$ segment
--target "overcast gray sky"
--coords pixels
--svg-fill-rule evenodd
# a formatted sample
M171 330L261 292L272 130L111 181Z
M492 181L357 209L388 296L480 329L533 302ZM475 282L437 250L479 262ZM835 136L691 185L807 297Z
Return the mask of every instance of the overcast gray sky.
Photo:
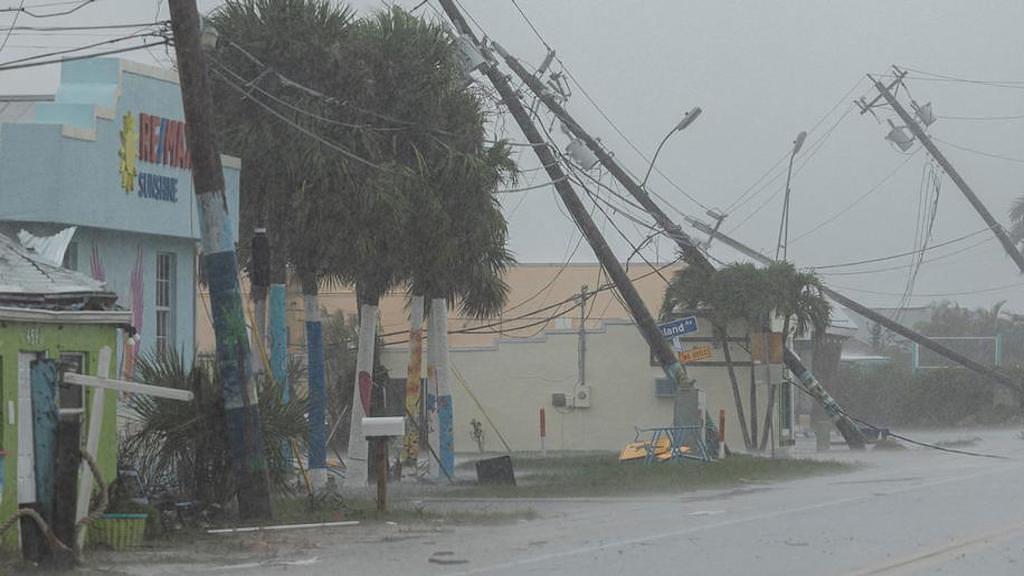
M1024 35L1020 34L1024 3L943 0L839 2L812 1L520 0L520 5L579 82L629 139L648 156L685 110L700 105L705 113L689 128L671 139L657 162L660 169L703 205L730 210L723 229L773 255L782 206L783 174L739 204L737 198L785 155L798 131L809 130L807 143L797 159L792 188L790 259L804 267L892 255L914 249L926 152L905 156L885 142L887 110L879 110L879 121L850 109L853 97L875 95L864 74L886 74L891 63L910 68L909 92L920 103L931 101L939 119L930 129L941 147L1001 223L1014 199L1024 193ZM974 307L1008 298L1012 309L1024 312L1024 280L987 232L927 252L910 303L923 304L943 296ZM514 250L521 261L560 261L570 252L578 235L549 187L505 196ZM908 257L859 267L831 269L827 282L870 305L897 305L908 278ZM546 50L508 0L461 0L490 37L536 67ZM151 21L157 13L166 18L166 6L156 0L100 0L71 16L45 20L48 25ZM932 237L932 245L983 229L983 223L950 180L943 177ZM642 174L647 166L576 87L567 107L632 170ZM103 38L16 32L0 57L3 61ZM58 71L53 67L0 74L0 93L53 92ZM654 174L650 186L683 212L701 216L704 209ZM622 258L631 250L607 224L604 231ZM168 64L161 51L132 53L129 58ZM646 232L619 218L619 225L635 244ZM648 255L670 259L670 246L662 240ZM1002 85L942 80L928 73L995 82ZM541 183L543 172L525 173L519 186ZM712 252L725 261L739 257L720 245ZM585 242L576 255L577 262L594 260ZM351 3L364 12L383 5L368 0ZM538 166L525 149L519 161L524 169ZM1003 121L941 117L1018 116ZM511 119L506 121L507 137L522 140ZM0 7L17 6L21 0L0 0ZM9 25L11 15L0 14L0 28ZM419 10L434 15L435 0ZM199 7L207 11L220 3L205 1ZM955 148L965 146L1003 159ZM404 0L398 4L412 8L419 0ZM55 0L27 0L27 6ZM40 24L24 17L19 24Z

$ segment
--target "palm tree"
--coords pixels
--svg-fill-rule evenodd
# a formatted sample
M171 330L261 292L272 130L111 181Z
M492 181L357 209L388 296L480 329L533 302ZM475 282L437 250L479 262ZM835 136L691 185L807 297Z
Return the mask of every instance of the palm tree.
M507 247L507 224L496 196L497 187L514 179L515 169L508 146L502 141L488 147L485 142L485 115L480 99L474 94L461 91L448 97L449 111L444 129L450 135L442 152L448 154L425 176L430 194L424 200L425 209L410 224L411 237L408 268L412 311L425 300L430 302L428 350L428 370L434 389L437 422L430 422L437 433L436 442L444 470L451 474L454 464L452 418L453 413L448 355L447 313L457 305L463 315L475 318L494 317L504 308L509 293L503 274L515 261ZM410 372L410 379L419 376Z
M130 421L120 447L119 458L132 463L139 469L148 488L167 490L200 503L204 507L223 505L234 497L236 489L230 474L229 448L223 419L224 407L217 370L199 360L188 367L179 353L172 349L164 353L150 353L139 358L135 379L144 384L193 391L194 399L188 402L173 401L140 394L131 396L126 403ZM300 446L304 443L306 402L302 396L295 396L289 404L282 402L278 384L266 375L257 378L261 425L272 486L279 492L289 493L293 477L282 447L294 443Z
M733 366L727 338L727 327L731 322L742 321L749 327L758 326L764 331L773 314L784 317L784 332L788 332L790 322L796 321L797 333L803 333L810 327L814 327L816 335L822 333L829 322L830 304L822 295L820 282L813 274L798 272L791 264L779 262L760 269L751 264L731 264L717 271L703 268L684 268L678 272L666 290L661 313L664 319L679 311L700 309L711 321L725 356L741 431L747 448L763 448L767 440L775 397L774 387L770 389L764 432L759 445L756 428L757 414L751 413L751 426L748 431L738 384Z
M356 465L356 477L365 477L366 445L361 432L361 418L368 412L379 298L407 278L407 256L412 240L408 232L414 205L417 212L430 201L427 175L442 154L437 128L445 117L446 101L461 77L446 29L440 25L413 16L397 7L380 11L360 21L356 27L355 52L351 60L365 80L362 92L355 97L353 107L366 111L373 120L389 122L391 128L378 134L372 158L387 169L368 173L354 183L348 195L353 201L345 208L357 225L351 253L340 255L331 265L337 277L355 284L358 298L360 326L348 459Z
M740 320L748 322L757 321L764 307L764 290L757 290L761 283L758 270L752 264L735 264L718 271L701 267L686 267L677 272L666 290L661 312L663 320L685 310L700 310L711 321L714 333L723 351L730 380L736 412L745 446L748 450L754 448L756 440L748 429L746 417L738 382L732 360L728 337L728 324Z
M270 104L296 122L308 124L311 118L299 114L287 105L308 105L301 92L288 92L281 87L277 72L305 85L324 86L326 79L338 85L335 58L347 45L354 13L350 8L325 0L228 0L209 16L221 39L212 55L212 65L219 81L213 83L219 132L226 150L245 159L245 169L242 174L239 231L239 239L249 238L255 227L266 227L273 246L282 248L272 252L272 282L285 282L286 249L292 233L304 231L292 219L293 195L309 172L309 146L295 146L300 140L293 128L283 123L252 100ZM243 84L249 95L237 92L237 84ZM337 156L322 159L337 164ZM247 249L247 242L240 242L240 248Z
M793 336L807 334L809 330L816 341L823 338L831 318L831 304L823 294L821 282L815 274L799 271L789 262L775 262L764 269L768 285L770 313L783 318L783 329L782 334L784 345L789 341L791 323L795 323L795 330ZM773 382L769 388L769 395L762 436L759 447L762 451L766 448L772 426L772 418L777 386Z

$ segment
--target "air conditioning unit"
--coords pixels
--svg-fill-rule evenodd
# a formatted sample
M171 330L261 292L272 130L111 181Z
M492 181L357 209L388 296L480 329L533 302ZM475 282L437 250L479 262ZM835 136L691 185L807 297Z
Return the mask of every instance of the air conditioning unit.
M590 385L580 385L575 388L575 391L573 397L573 408L589 408L591 405L591 398L592 390Z

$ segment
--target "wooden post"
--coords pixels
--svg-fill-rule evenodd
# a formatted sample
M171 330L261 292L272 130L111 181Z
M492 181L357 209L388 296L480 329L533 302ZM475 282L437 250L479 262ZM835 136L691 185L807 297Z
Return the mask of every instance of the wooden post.
M58 539L71 547L74 540L76 505L76 493L78 482L78 470L81 462L80 445L81 417L77 412L72 414L59 414L57 428L54 491L54 504L51 528ZM52 564L59 568L71 568L74 564L74 553L55 553L52 558Z
M375 444L377 497L377 509L378 513L384 513L387 509L387 466L388 468L387 445L388 439L385 437L378 437L373 439Z
M94 388L92 392L91 405L88 415L88 425L85 449L94 459L98 459L99 441L103 423L103 409L105 401L105 388ZM94 479L86 463L82 462L79 467L78 476L79 480L77 497L75 507L75 523L87 516L94 483ZM110 347L103 347L99 352L96 377L108 379L112 354ZM87 527L80 531L73 547L79 550L83 548ZM104 479L108 482L113 479Z

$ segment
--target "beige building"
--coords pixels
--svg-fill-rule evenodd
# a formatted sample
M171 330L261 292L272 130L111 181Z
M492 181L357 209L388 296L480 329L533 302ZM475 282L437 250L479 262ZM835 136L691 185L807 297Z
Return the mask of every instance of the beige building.
M633 439L635 427L667 426L672 424L673 392L629 315L612 290L606 289L588 297L586 308L585 387L579 388L580 321L579 295L584 284L591 291L610 282L597 264L520 264L508 272L509 303L500 318L482 321L461 317L456 310L450 313L449 322L456 452L477 450L471 434L473 419L484 423L486 450L502 450L497 431L514 450L540 450L539 411L545 409L547 431L546 448L556 450L618 449ZM711 357L687 365L688 374L705 393L706 408L717 423L719 410L725 410L727 443L735 449L743 446L731 388L721 348L712 340L709 323L698 320L699 332L689 335L684 347L711 346ZM381 356L393 379L405 379L408 359L407 339L408 323L404 294L392 294L381 300L380 329L387 344ZM657 274L650 267L633 265L629 273L652 313L658 315L666 282L680 267L670 264ZM751 367L745 330L737 325L731 331L731 351L746 410L750 401ZM304 356L303 302L298 287L288 287L289 352ZM320 294L321 306L329 313L356 313L356 298L352 289L328 289ZM213 342L206 306L200 305L196 335L201 349L212 350ZM758 382L759 420L763 421L768 388ZM765 374L760 366L753 372L759 381ZM566 406L557 406L560 394L567 396ZM586 400L578 400L580 391L586 391Z

